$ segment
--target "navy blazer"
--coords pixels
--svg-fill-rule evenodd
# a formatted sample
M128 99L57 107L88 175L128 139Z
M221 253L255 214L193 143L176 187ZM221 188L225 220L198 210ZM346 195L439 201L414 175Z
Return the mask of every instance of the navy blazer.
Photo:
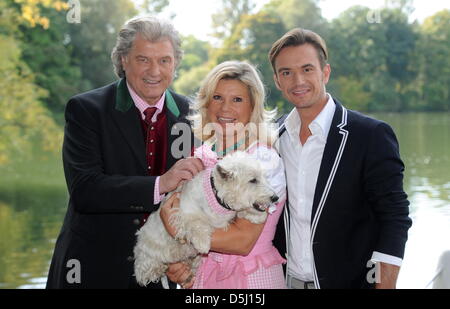
M144 138L139 117L139 113L130 96L124 79L106 86L78 95L70 99L66 107L65 116L66 120L63 150L63 161L66 180L70 196L68 208L61 231L56 243L47 283L47 288L127 288L135 284L133 265L133 250L136 240L135 232L140 228L143 215L154 211L160 206L153 203L154 188L156 177L148 176L146 163ZM172 92L166 91L166 98L169 145L167 164L167 170L180 158L172 155L171 146L184 133L192 140L192 134L189 124L185 118L189 111L189 104L187 99ZM79 260L81 273L81 283L69 283L66 276L74 267L66 264L72 259ZM188 157L191 151L191 145L186 145L181 151ZM178 123L184 123L183 128L177 128Z
M403 190L403 180L404 164L400 158L398 142L392 128L387 124L354 111L348 110L335 100L336 108L327 140L319 172L313 203L311 221L311 241L313 256L314 281L318 288L368 288L374 286L366 280L367 274L371 269L367 264L374 251L403 258L407 236L407 232L411 225L407 196ZM280 221L275 242L281 252L285 252L284 222ZM284 133L282 124L280 132Z

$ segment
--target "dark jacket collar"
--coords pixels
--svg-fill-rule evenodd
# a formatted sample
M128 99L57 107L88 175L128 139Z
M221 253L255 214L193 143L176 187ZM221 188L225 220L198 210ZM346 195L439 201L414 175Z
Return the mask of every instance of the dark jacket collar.
M112 116L137 159L143 171L147 171L146 164L144 139L138 113L127 87L125 77L117 82L115 97L115 105L111 112ZM166 90L166 95L165 104L167 108L166 116L167 116L169 139L168 144L170 150L170 146L177 136L172 136L171 131L172 128L176 123L185 121L180 112L180 110L170 90ZM175 163L176 159L172 157L169 150L169 153L167 163L167 170Z
M314 231L323 208L327 200L328 194L335 180L335 175L341 161L342 156L345 149L349 132L346 130L347 122L347 111L340 102L333 98L336 105L336 109L333 118L323 155L316 186L312 211L312 231Z
M115 108L122 112L127 112L134 104L134 103L129 93L125 77L124 79L119 80L117 86L116 97ZM180 111L170 91L166 89L165 95L166 93L165 103L167 107L167 110L171 112L174 117L177 118L180 116Z

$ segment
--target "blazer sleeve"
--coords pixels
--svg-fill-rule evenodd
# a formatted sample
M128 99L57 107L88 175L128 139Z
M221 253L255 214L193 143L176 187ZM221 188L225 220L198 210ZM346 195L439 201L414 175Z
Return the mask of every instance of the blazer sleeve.
M375 251L401 258L404 256L405 244L407 240L407 233L412 223L409 217L409 204L406 193L403 190L403 179L404 165L400 157L397 139L391 127L385 123L380 121L372 131L372 137L369 142L368 150L365 165L364 181L365 189L369 204L371 205L377 221L379 225L379 233Z
M66 107L65 116L66 122L63 147L63 162L67 185L70 195L70 200L76 211L88 214L131 213L152 212L158 207L153 204L153 196L156 177L146 176L107 175L104 171L101 144L102 134L99 126L101 113L82 100L70 99Z

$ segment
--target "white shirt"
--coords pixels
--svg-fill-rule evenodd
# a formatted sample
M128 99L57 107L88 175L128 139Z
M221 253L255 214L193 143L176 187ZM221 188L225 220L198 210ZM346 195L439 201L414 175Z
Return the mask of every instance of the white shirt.
M327 139L336 107L331 95L327 94L328 100L324 108L308 127L312 134L303 146L300 141L300 134L301 120L295 107L285 120L286 132L280 139L280 154L283 159L286 170L287 185L289 198L290 221L288 247L288 273L292 276L304 281L313 281L313 261L310 241L311 237L311 223L312 209L316 184ZM372 260L379 261L400 266L402 259L381 253L373 252Z

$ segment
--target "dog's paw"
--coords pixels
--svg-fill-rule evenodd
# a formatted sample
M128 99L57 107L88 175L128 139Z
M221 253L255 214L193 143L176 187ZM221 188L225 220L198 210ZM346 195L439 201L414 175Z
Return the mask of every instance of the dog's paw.
M245 219L255 224L261 224L265 222L267 218L267 212L261 212L254 209L247 209L249 210L244 210L237 213L237 217Z
M210 237L203 235L197 235L199 236L192 237L190 240L191 245L200 253L202 254L206 254L209 252L210 248Z
M167 265L160 263L141 262L139 263L135 263L134 275L135 275L137 283L142 286L147 286L150 282L155 283L159 282L160 278L165 275L165 273L167 270Z

